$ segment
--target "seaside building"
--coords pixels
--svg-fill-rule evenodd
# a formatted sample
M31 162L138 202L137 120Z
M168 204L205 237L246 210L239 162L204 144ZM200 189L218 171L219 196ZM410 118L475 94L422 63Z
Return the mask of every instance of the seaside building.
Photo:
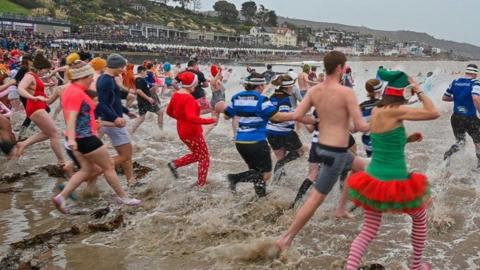
M28 16L17 14L4 13L0 13L0 31L24 31L38 33L50 34L57 35L65 33L69 33L71 30L71 23L66 20L62 20L54 19L50 17L38 17Z
M257 40L257 44L266 45L272 45L278 47L287 47L285 46L293 47L297 46L297 35L294 30L290 29L286 27L252 27L249 34Z

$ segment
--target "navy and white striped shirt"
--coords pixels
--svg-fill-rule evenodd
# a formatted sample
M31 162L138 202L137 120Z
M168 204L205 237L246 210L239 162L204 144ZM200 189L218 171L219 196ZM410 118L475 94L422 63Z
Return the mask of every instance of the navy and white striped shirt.
M239 128L238 126L236 141L241 142L253 143L254 142L266 141L266 126L270 117L272 117L277 111L277 109L267 97L261 95L255 91L243 91L233 96L229 105L225 110L225 114L229 117L237 116L239 119Z
M286 136L293 132L295 127L295 122L293 121L279 122L275 122L269 121L267 127L267 136ZM270 99L273 105L277 108L278 112L291 112L293 111L290 99L290 97L283 95L279 96L273 95Z
M453 98L454 102L454 114L458 115L469 116L469 117L476 116L477 111L475 105L474 105L472 96L475 95L480 96L480 83L478 80L467 78L461 78L454 80L444 94L445 96Z

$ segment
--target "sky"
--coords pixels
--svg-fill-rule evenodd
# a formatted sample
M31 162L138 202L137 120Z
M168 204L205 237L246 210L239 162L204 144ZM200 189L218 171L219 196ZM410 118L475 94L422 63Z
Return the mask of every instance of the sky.
M427 33L437 38L469 43L480 46L480 0L404 0L400 1L382 0L296 0L257 0L257 5L262 4L268 9L275 10L278 16L316 21L338 23L357 26L362 26L379 30L409 30ZM212 6L217 0L202 0L202 10L213 10ZM231 0L240 11L241 4L247 0Z

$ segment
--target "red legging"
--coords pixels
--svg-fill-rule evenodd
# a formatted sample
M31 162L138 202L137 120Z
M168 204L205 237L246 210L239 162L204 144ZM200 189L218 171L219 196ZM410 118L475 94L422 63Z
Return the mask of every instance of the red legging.
M192 153L186 155L174 161L175 167L177 168L189 165L190 163L198 162L198 186L205 186L209 167L209 163L210 159L207 145L203 136L201 134L200 136L191 138L182 138L182 140L187 146L191 151Z
M357 270L361 263L361 259L367 250L367 248L370 243L376 236L381 225L382 213L368 210L364 210L364 224L361 232L352 243L347 261L347 270ZM413 255L411 259L411 264L410 269L415 270L420 270L423 266L421 260L425 246L427 230L426 221L427 223L426 210L422 208L410 214L413 222L412 227L412 234L411 236L413 248Z

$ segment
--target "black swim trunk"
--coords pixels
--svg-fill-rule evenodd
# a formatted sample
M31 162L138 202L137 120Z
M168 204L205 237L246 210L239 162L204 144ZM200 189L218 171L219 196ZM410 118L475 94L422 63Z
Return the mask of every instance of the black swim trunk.
M330 192L342 173L346 171L350 171L353 165L354 158L353 154L348 151L348 148L333 147L320 144L316 144L314 148L315 150L316 156L322 165L317 175L315 183L315 187L317 191L327 196L329 192Z
M478 117L474 116L471 117L453 114L451 117L451 123L454 135L458 143L460 141L465 142L466 132L472 138L475 144L480 143L480 120Z
M103 146L102 142L98 137L94 136L89 136L91 137L82 138L78 138L76 139L78 151L83 154L87 154L92 152Z
M312 142L310 149L308 161L310 163L322 163L322 159L317 155L316 148L317 148L319 144L318 143L314 143ZM348 149L355 145L356 142L353 136L350 133L349 138L349 144L347 148Z
M283 148L287 151L295 151L300 149L303 145L299 138L298 134L294 131L285 136L268 136L268 141L270 145L273 150L278 150Z
M143 104L138 104L139 115L142 116L149 112L157 113L160 109L158 105L158 103L152 104L154 105L150 104L142 103Z
M236 143L236 147L239 153L247 164L250 170L255 170L263 173L272 171L272 162L270 152L270 147L266 141L260 141L262 142L250 143Z

